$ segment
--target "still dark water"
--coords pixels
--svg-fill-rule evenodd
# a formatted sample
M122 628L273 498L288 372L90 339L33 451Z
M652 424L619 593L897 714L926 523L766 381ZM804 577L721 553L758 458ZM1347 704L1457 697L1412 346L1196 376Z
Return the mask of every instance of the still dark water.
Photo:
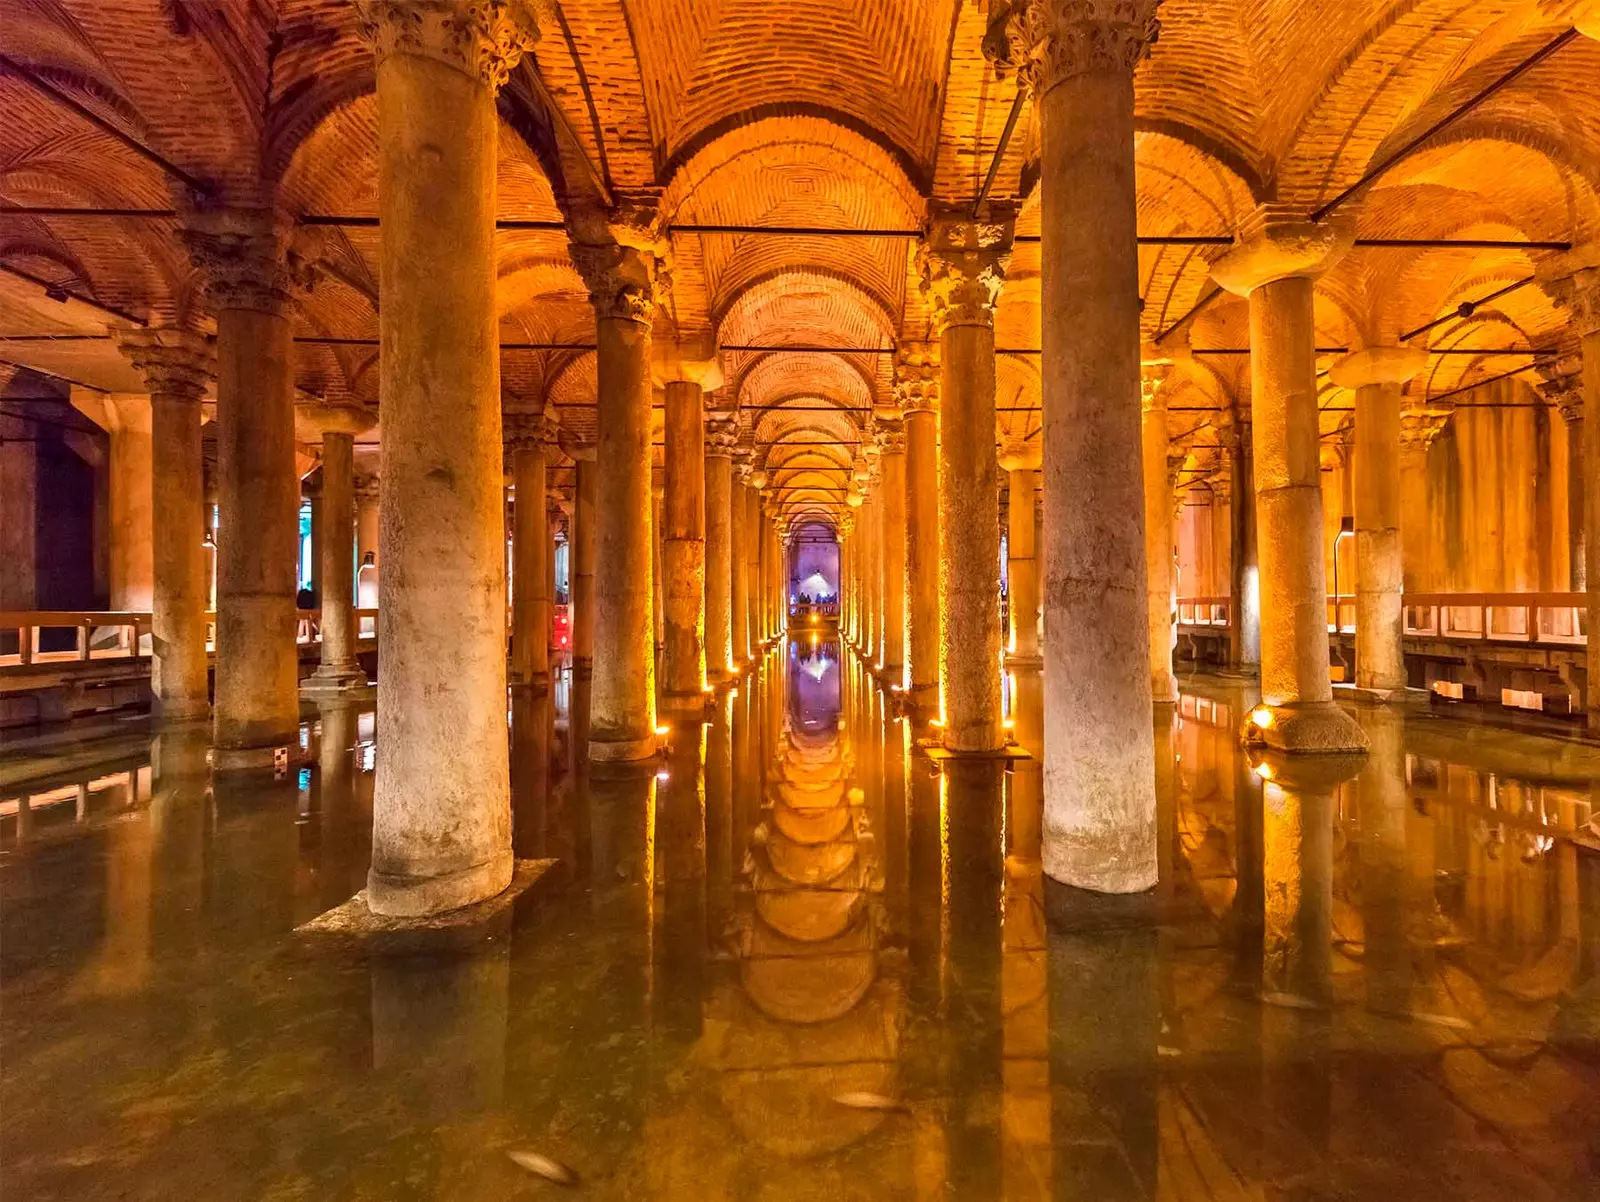
M164 734L140 754L0 791L0 1198L11 1199L489 1199L573 1196L626 1199L1568 1199L1600 1197L1600 857L1573 844L1600 779L1600 752L1551 739L1489 731L1419 713L1360 710L1375 750L1350 780L1250 764L1233 737L1250 697L1230 685L1196 682L1158 734L1162 859L1159 926L1052 926L1037 861L1042 790L1036 761L932 764L852 658L811 640L772 653L702 724L679 726L655 771L600 780L583 762L586 684L563 678L549 698L515 700L510 713L517 854L560 862L476 948L400 956L335 950L293 932L365 883L375 745L372 713L330 706L306 725L307 766L275 782L210 787L203 738ZM1023 677L1009 687L1018 738L1037 740L1039 682ZM512 1161L520 1149L569 1165L581 1183L563 1189Z

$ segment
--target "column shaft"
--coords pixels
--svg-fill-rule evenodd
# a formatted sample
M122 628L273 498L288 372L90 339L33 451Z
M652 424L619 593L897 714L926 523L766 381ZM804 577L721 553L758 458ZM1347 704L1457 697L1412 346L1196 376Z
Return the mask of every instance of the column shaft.
M552 602L549 590L551 545L546 512L547 463L545 446L531 441L517 445L513 452L513 473L515 482L511 653L511 681L513 685L538 685L546 683L549 675L550 609Z
M673 381L665 387L665 521L662 537L664 632L663 663L663 694L684 710L704 709L707 671L706 640L706 470L703 395L699 384Z
M403 53L404 38L378 58L379 167L382 416L380 526L381 555L379 728L384 734L374 785L372 859L367 892L369 906L379 914L414 917L474 903L505 890L512 876L507 713L505 512L494 241L498 123L492 87L480 75L432 53Z
M1600 735L1600 328L1593 328L1583 336L1581 344L1585 418L1582 422L1584 454L1584 554L1587 609L1587 726L1590 733Z
M1585 481L1586 429L1591 423L1585 421L1583 411L1580 407L1576 416L1567 418L1568 470L1568 538L1571 590L1581 592L1585 590L1587 576L1586 557L1586 495L1590 490Z
M209 709L205 611L207 587L205 557L201 410L199 394L151 393L153 473L152 481L153 645L152 687L160 717L174 721L204 716Z
M920 707L932 706L938 701L940 640L939 587L940 534L938 518L938 424L936 414L927 407L905 413L906 456L905 471L907 633L905 646L907 691L913 703Z
M883 527L882 572L885 601L881 661L890 684L901 684L905 659L907 530L906 513L906 457L901 444L895 442L886 446L880 461L882 475Z
M730 502L732 483L732 462L725 450L707 455L705 459L705 655L708 678L721 679L732 674L734 668L731 607L731 549Z
M1035 660L1040 656L1039 625L1039 585L1035 541L1035 494L1037 473L1034 468L1022 467L1009 471L1008 540L1009 615L1010 619L1010 654L1021 661Z
M1159 381L1145 384L1146 401L1141 420L1142 473L1144 488L1144 532L1147 575L1147 610L1153 703L1173 704L1178 698L1173 661L1173 624L1174 544L1173 483L1168 471L1169 435L1164 388Z
M574 665L583 672L589 672L594 658L595 605L596 501L596 469L593 460L579 459L576 463L570 555L571 586L569 592L571 610L572 650Z
M1400 519L1400 478L1395 469L1400 455L1400 384L1373 382L1355 391L1354 506L1356 549L1356 684L1385 694L1406 688L1402 604L1403 570Z
M331 684L336 680L346 686L367 683L356 661L354 598L354 548L355 526L353 460L353 436L347 433L325 432L323 444L322 535L321 556L321 657L316 677Z
M1243 431L1236 433L1229 444L1230 503L1230 599L1231 605L1230 666L1237 671L1258 670L1260 654L1260 602L1255 515L1253 455L1249 425Z
M1042 147L1042 344L1045 602L1045 764L1044 871L1058 882L1116 894L1145 890L1157 881L1156 808L1140 424L1140 382L1132 74L1108 59L1076 65L1038 100Z

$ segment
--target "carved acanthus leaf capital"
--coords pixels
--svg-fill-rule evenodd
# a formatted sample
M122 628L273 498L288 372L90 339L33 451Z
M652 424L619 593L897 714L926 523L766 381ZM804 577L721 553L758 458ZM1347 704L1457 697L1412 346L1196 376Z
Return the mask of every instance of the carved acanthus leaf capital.
M736 423L732 414L708 413L706 417L705 455L722 458L732 458L737 445L738 433Z
M598 318L630 321L648 325L653 319L657 303L667 290L667 280L660 258L648 250L616 243L602 244L573 243L570 248L571 257L587 288Z
M136 329L113 329L113 335L122 354L141 373L152 396L199 401L216 373L215 347L202 334L175 328L140 328Z
M876 434L876 444L881 454L894 455L903 455L905 450L905 437L903 424L897 420L885 420L881 418L877 421Z
M1040 97L1063 81L1091 73L1119 73L1130 76L1156 40L1160 27L1155 15L1161 0L991 0L989 19L982 50L1002 75L1017 71L1021 84Z
M1171 363L1147 363L1141 365L1141 413L1149 413L1158 408L1165 408L1165 386L1171 371Z
M922 290L930 306L933 331L938 334L951 325L991 325L1013 246L1015 207L996 204L976 218L966 207L938 207L930 215L919 257Z
M524 55L531 52L539 40L539 32L532 5L516 0L356 0L360 32L380 64L391 56L408 55L431 58L476 78L494 90L502 86Z
M246 310L277 315L286 312L301 291L309 291L315 282L319 245L314 236L299 234L288 216L269 209L225 208L194 211L186 215L180 236L202 278L206 294L215 311Z
M511 411L504 414L502 420L502 440L507 453L521 450L548 449L559 446L559 429L557 424L542 414L523 411Z
M1546 281L1545 289L1558 308L1566 312L1572 332L1582 339L1600 332L1600 265L1591 264L1580 267L1569 274Z
M941 375L936 343L908 342L902 344L897 353L894 389L895 400L903 414L923 412L937 413Z

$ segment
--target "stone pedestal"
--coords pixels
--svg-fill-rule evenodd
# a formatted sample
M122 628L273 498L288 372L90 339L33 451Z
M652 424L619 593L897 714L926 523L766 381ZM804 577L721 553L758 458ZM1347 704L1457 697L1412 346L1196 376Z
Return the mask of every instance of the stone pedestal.
M299 715L296 605L299 485L295 464L292 330L288 312L294 289L308 281L307 267L290 245L292 227L287 217L267 211L232 209L194 212L186 217L183 238L201 271L217 318L218 552L213 766L220 769L271 767L276 750L295 741Z
M594 657L595 605L596 468L592 450L586 448L578 451L576 458L572 524L570 538L570 591L573 665L576 671L587 674L591 671Z
M1356 538L1356 685L1377 698L1403 697L1407 682L1403 638L1403 565L1399 465L1401 452L1401 387L1427 365L1427 353L1415 347L1376 347L1348 354L1331 367L1332 382L1355 390L1354 507Z
M320 548L321 618L320 666L303 684L300 691L316 697L363 689L370 685L356 658L354 552L355 520L353 457L354 436L372 427L376 416L357 406L333 405L298 405L297 421L322 436L322 536Z
M1035 502L1036 480L1042 457L1038 439L1009 441L1001 450L998 466L1008 474L1009 497L1007 539L1008 607L1010 631L1007 649L1007 666L1037 669L1041 664L1039 630L1040 591L1035 541Z
M598 423L595 557L595 645L589 754L591 762L627 762L650 758L656 750L652 540L653 536L651 441L651 321L655 307L655 250L617 242L583 241L581 229L571 253L587 284L596 315L598 356ZM625 226L621 214L614 214L615 226ZM622 236L626 231L613 227L612 236Z
M705 478L705 658L708 680L723 680L735 674L731 596L731 514L733 433L726 422L719 422L708 436L704 466Z
M533 40L534 30L512 24L505 4L449 1L414 10L377 2L362 5L364 31L375 47L379 140L382 450L379 730L381 739L373 799L373 843L366 902L376 915L411 919L477 903L501 893L513 880L507 717L505 524L495 262L497 87Z
M939 512L942 537L940 581L942 742L947 751L989 753L1003 748L999 592L998 468L995 443L994 312L1011 246L1013 213L997 206L976 220L964 209L935 214L928 228L922 263L922 288L929 301L933 328L939 333L941 358Z
M1154 35L1154 0L1073 4L1036 4L1026 34L1040 53L1023 68L1035 94L1041 139L1043 469L1045 761L1044 873L1061 884L1104 893L1142 892L1157 881L1156 814L1140 429L1139 313L1132 72Z
M1261 681L1262 702L1245 727L1246 736L1283 751L1325 753L1364 750L1367 740L1357 724L1331 700L1313 309L1314 279L1350 246L1351 229L1333 222L1318 225L1287 219L1265 208L1254 215L1236 247L1214 265L1213 276L1222 287L1249 298L1251 330L1252 420L1262 609Z
M550 561L553 552L547 519L548 458L554 447L554 430L537 414L508 414L505 418L505 444L510 456L515 489L512 541L512 595L510 645L510 683L513 687L548 688L550 671L549 654L552 603Z
M206 609L208 601L204 541L205 529L200 400L215 371L215 354L201 335L177 329L139 329L118 332L119 347L146 379L150 392L152 615L152 687L157 715L168 721L202 718L209 710Z

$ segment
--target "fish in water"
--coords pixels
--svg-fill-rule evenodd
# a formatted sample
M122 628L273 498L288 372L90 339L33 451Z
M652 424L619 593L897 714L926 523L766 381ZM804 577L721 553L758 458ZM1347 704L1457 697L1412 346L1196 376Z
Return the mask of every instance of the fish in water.
M905 1112L908 1108L901 1100L876 1093L864 1091L853 1091L837 1095L832 1099L835 1103L853 1109L898 1112Z
M573 1189L579 1185L579 1179L576 1173L565 1165L551 1158L530 1150L517 1149L508 1152L509 1158L520 1167L556 1184Z

